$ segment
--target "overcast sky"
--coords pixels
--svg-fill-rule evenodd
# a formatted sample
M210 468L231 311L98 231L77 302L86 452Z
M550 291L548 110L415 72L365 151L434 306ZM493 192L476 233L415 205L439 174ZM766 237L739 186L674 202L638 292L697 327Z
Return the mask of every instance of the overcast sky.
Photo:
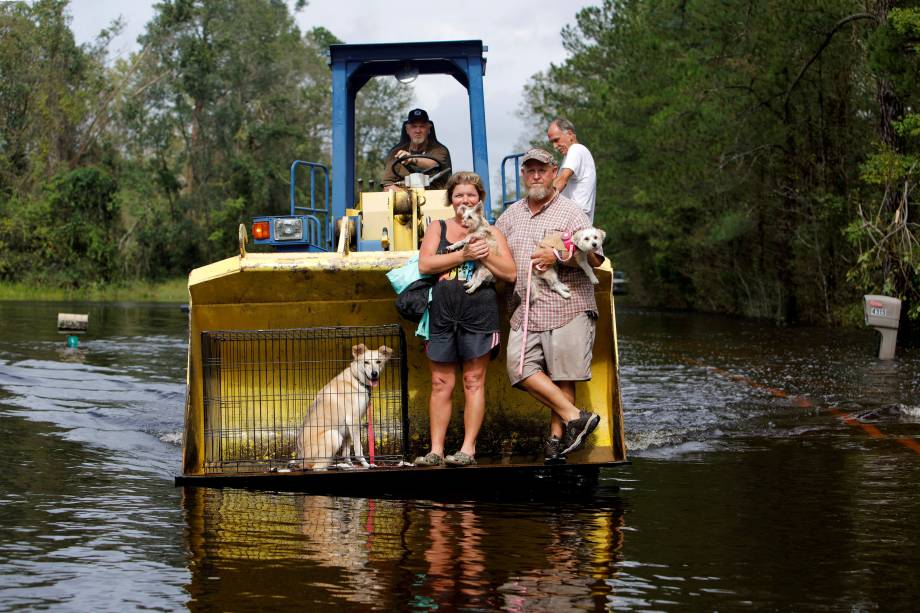
M516 114L522 103L523 86L533 74L565 59L566 54L561 44L560 31L564 25L574 23L576 13L585 6L599 3L586 0L464 0L449 2L402 3L391 0L313 0L295 18L303 31L316 26L324 26L345 43L366 43L481 39L488 48L485 83L487 134L493 187L497 188L498 167L502 157L519 149L537 127L524 125ZM450 149L455 170L472 168L468 104L465 89L451 77L422 76L413 84L415 105L426 109L437 127L438 137ZM112 44L111 53L124 56L136 48L136 40L153 14L153 2L146 0L71 0L72 27L79 42L87 42L114 19L121 16L126 23L124 35ZM394 125L394 145L400 127Z

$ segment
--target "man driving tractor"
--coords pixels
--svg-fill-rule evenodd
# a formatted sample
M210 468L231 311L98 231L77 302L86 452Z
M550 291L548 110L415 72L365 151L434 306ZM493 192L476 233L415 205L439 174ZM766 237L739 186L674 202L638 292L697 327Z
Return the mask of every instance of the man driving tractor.
M446 147L437 140L434 126L425 110L416 108L410 111L402 127L400 142L390 150L387 156L381 181L384 190L389 191L397 189L395 183L411 173L420 172L433 175L451 167L450 153ZM444 189L450 175L449 171L440 175L431 185L431 189Z

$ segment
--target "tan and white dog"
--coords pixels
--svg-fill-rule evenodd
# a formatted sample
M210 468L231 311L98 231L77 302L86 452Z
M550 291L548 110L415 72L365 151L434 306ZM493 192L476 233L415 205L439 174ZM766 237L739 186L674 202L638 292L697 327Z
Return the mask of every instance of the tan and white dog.
M308 410L296 439L297 459L303 459L305 467L317 470L325 470L334 464L337 455L348 456L349 447L353 447L355 459L365 468L371 467L363 455L359 428L368 410L371 388L378 386L385 364L393 355L393 350L383 345L376 350L368 350L363 343L352 347L353 358L350 365L323 387ZM351 467L350 461L346 461L339 467Z
M606 235L604 230L593 227L588 227L577 232L571 237L571 242L574 247L573 251L576 262L586 275L593 285L597 285L599 281L587 260L587 254L600 248ZM545 270L535 269L532 277L531 292L531 300L536 299L540 291L540 282L545 283L550 289L566 299L571 298L571 292L568 286L559 280L555 265ZM542 247L549 247L554 249L560 254L568 253L569 249L561 236L553 235L545 238L538 244Z
M481 202L473 206L460 205L457 210L461 217L461 223L469 231L465 238L447 246L446 251L450 252L462 249L475 236L486 241L492 254L497 253L497 244L492 227L484 215L483 205ZM483 283L494 282L494 277L487 267L480 262L475 262L475 269L471 276L464 284L467 293L471 294Z

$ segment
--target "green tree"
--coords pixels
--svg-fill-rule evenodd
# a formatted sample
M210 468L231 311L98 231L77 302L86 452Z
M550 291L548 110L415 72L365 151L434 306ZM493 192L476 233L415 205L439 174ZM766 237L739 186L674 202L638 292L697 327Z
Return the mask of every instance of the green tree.
M66 0L39 0L33 3L17 2L0 2L0 197L38 193L49 177L76 166L81 160L92 162L86 158L95 136L91 119L99 104L100 94L106 83L99 49L82 48L75 43L69 24Z
M67 0L0 3L0 278L69 284L175 275L235 251L237 225L257 214L285 213L289 207L289 168L293 159L330 163L330 83L327 49L339 39L321 26L302 34L284 0L166 0L156 5L156 13L139 40L142 48L129 58L107 65L106 46L120 26L117 22L102 31L94 44L77 46L70 30ZM360 175L378 168L412 93L388 80L374 80L362 90L357 109L357 160ZM307 182L298 185L298 201L307 199ZM299 1L292 6L296 12L306 3Z
M30 200L12 199L0 208L0 241L4 248L0 258L0 278L23 280L44 284L77 287L112 281L118 270L118 205L115 199L117 184L109 172L98 167L82 167L71 171L63 172L47 183L41 198Z
M117 182L112 173L113 157L100 136L101 117L106 116L108 83L103 64L104 37L94 46L77 46L70 30L65 1L41 0L33 3L17 2L0 4L0 279L26 280L75 286L113 279L116 269L118 225Z
M532 79L527 90L531 112L544 124L557 113L571 118L598 162L598 222L608 228L609 246L618 265L630 269L641 280L650 303L792 320L801 319L832 321L856 293L845 281L846 261L855 256L841 232L851 214L851 193L860 185L858 163L870 140L872 98L865 66L864 42L874 23L857 3L850 0L728 3L713 0L652 2L636 0L609 1L583 10L562 35L569 59Z
M151 201L126 206L126 225L136 229L125 248L139 254L151 249L161 253L181 254L180 261L144 260L158 262L158 268L174 273L234 252L237 225L256 214L283 213L289 208L289 166L294 159L328 163L330 155L330 75L326 53L328 45L339 41L321 26L302 35L282 0L169 0L157 5L158 12L141 38L143 49L131 62L118 68L133 84L125 91L123 141L134 165L141 169L124 188L134 194L157 193L152 212L146 205ZM389 84L369 83L365 99L372 101L358 108L357 134L374 134L381 123L396 123L409 97ZM381 155L376 140L362 140L358 164ZM142 231L150 224L164 222L173 226L169 237ZM188 241L184 246L175 244L176 236ZM309 198L301 188L298 199Z
M920 71L920 7L891 8L891 2L877 2L874 6L878 27L871 38L869 48L870 66L876 79L877 114L875 150L861 167L863 180L872 188L862 195L857 215L848 228L849 237L860 250L859 257L850 272L850 279L865 291L893 295L904 300L903 311L911 320L920 321L920 227L915 219L920 210L914 197L920 160L920 114L912 110L920 99L920 82L916 79Z

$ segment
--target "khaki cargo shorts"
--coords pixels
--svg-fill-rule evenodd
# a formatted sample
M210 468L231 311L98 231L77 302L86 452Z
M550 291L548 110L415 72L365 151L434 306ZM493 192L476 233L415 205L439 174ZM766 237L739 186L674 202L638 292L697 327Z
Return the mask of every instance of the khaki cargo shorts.
M583 381L591 379L591 365L596 326L596 321L586 313L579 313L575 318L563 327L552 330L528 333L524 355L523 374L518 376L523 329L510 331L507 346L507 368L510 381L513 386L517 386L523 380L539 372L545 372L552 381Z

